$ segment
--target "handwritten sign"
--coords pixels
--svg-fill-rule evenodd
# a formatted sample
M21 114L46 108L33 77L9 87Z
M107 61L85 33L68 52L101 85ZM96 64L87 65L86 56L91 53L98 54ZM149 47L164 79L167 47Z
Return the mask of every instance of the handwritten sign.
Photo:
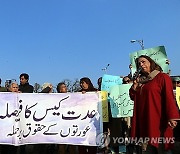
M101 89L102 91L106 91L109 92L110 88L115 85L121 85L122 83L122 78L119 77L121 76L117 76L109 75L105 74L105 76L104 74L102 80Z
M36 94L14 93L0 93L0 102L1 106L0 115L0 144L11 144L16 145L33 143L49 143L68 144L87 145L96 146L96 136L103 131L102 130L101 105L99 93L92 92L84 94L80 93L53 94Z
M146 55L153 59L158 65L160 65L163 70L163 72L168 73L169 71L169 65L166 63L167 59L167 55L165 49L165 47L163 46L157 46L159 47L151 48L147 49L138 51L136 52L134 52L130 54L130 62L132 65L132 74L134 74L136 70L136 59L141 55Z
M110 94L109 99L110 97L110 102L112 117L116 118L121 117L130 117L128 116L132 117L133 116L133 112L134 104L132 100L130 99L129 94L129 90L132 84L121 84L123 85L119 85L113 86L110 90Z
M179 108L180 110L180 87L176 87L176 100Z
M109 122L109 118L108 107L108 93L105 91L100 91L101 98L102 102L102 114L103 122Z

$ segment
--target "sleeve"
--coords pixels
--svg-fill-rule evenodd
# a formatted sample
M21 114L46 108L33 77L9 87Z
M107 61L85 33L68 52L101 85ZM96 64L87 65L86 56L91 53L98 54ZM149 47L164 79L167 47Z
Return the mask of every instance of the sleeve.
M129 90L129 95L132 101L133 100L134 101L136 93L136 92L132 87L131 85L131 88Z
M166 114L168 119L168 120L173 119L179 119L179 114L177 106L175 100L173 92L173 88L171 78L166 74L164 74L163 77L163 84L162 88L163 96L163 100L165 103Z
M30 85L27 87L26 88L24 91L24 93L33 93L34 89L35 88L31 85Z
M27 93L33 93L34 89L35 88L31 85L30 85L27 91Z

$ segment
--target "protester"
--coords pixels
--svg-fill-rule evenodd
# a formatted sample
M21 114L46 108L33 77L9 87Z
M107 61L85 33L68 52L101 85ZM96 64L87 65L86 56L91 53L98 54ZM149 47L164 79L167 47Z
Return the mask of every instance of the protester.
M42 143L44 144L38 144L34 145L33 149L34 153L38 153L37 154L41 153L46 154L50 154L55 153L56 149L56 148L55 144L46 144ZM52 93L53 91L53 85L50 83L47 82L43 84L41 88L41 92L39 93Z
M180 76L171 76L172 81L173 85L173 88L175 91L176 87L180 87Z
M109 137L110 133L109 125L110 125L110 118L112 117L111 114L110 103L109 100L107 105L108 107L108 116L107 114L108 118L109 121L107 122L103 122L103 134ZM105 154L111 153L111 151L108 143L107 145L106 143L105 147L101 148L101 147L97 149L97 153L107 153ZM97 81L98 87L98 91L101 91L102 77L99 77Z
M59 144L58 153L59 154L66 154L67 153L72 154L76 154L77 152L77 146L75 145L69 145L63 144ZM56 89L58 93L67 93L68 92L66 84L64 82L60 82L60 84L59 82Z
M122 82L123 80L123 84L128 84L133 82L130 77L130 75L126 76L124 76Z
M180 147L179 149L180 145L180 121L178 121L177 126L174 128L173 133L174 131L175 142L174 146L172 150L173 154L179 154L180 152ZM176 87L180 87L180 76L171 76L172 81L173 85L173 89L175 97L176 99ZM179 112L180 114L180 110L179 108ZM177 105L178 107L178 104Z
M143 150L146 150L145 154L146 153L158 154L160 151L164 151L172 148L173 141L168 144L167 142L165 143L161 140L163 144L158 144L158 141L153 141L153 139L158 139L161 137L172 139L173 135L173 128L175 128L177 124L176 120L179 119L179 115L177 107L175 103L172 84L171 79L167 74L163 73L161 67L153 61L149 56L141 55L137 60L137 69L141 68L140 75L135 78L134 79L132 87L130 89L130 96L133 101L134 99L134 111L132 121L132 128L131 133L132 137L137 138L135 137L143 139L147 138L151 140L147 144L144 140L143 145Z
M58 93L67 93L67 87L65 83L61 82L59 83L58 84L56 89ZM67 152L67 145L65 144L59 144L58 149L58 154L66 154Z
M101 91L102 78L103 77L99 77L97 81L98 86L98 90Z
M88 77L84 77L80 79L80 84L81 90L78 92L82 92L83 94L87 92L97 91L96 87L95 89L91 81ZM87 154L85 153L90 154L96 154L97 150L97 147L95 146L78 146L79 152L79 154Z
M97 91L96 87L95 89L91 81L88 77L85 77L80 79L80 84L81 90L78 92L86 93L84 92L88 92Z
M33 93L33 86L29 84L28 80L29 82L29 75L25 73L22 73L19 78L20 80L19 91L23 93ZM20 154L26 154L26 145L21 145L20 148Z
M119 138L121 139L126 137L128 132L128 127L129 123L130 119L129 121L130 118L126 118L122 117L120 118L113 118L111 114L110 119L109 126L110 132L110 136L111 140L110 145L111 151L113 151L115 153L124 152L126 147L124 143L121 143L121 144L117 142L113 143L114 141L113 139L118 137ZM129 76L125 76L124 78L123 76L123 84L127 84L131 82L131 78L130 80Z
M137 153L135 154L140 154L142 153L141 148L139 145L137 145L129 143L129 144L126 145L126 154L132 154ZM123 133L125 133L125 137L131 137L130 131L131 133L131 117L125 117L127 118L123 118L125 122L124 124L125 126L123 127L125 132ZM131 75L131 74L128 75L123 77L123 84L132 84L133 82ZM130 68L133 66L131 65L128 67Z
M17 152L17 146L11 145L1 145L1 154L16 154ZM10 92L13 92L18 93L19 92L18 89L18 84L15 82L11 82L11 83L8 88L9 93Z
M42 91L39 93L52 93L53 91L53 87L51 83L44 83L42 86Z
M33 86L29 84L28 80L29 82L29 75L25 73L22 73L20 76L20 82L19 91L21 91L23 93L33 93Z
M60 84L59 82L56 89L58 93L67 93L68 92L66 84L64 82L60 82Z
M17 83L15 82L11 82L11 84L9 86L8 91L11 92L19 92L18 89L19 87Z

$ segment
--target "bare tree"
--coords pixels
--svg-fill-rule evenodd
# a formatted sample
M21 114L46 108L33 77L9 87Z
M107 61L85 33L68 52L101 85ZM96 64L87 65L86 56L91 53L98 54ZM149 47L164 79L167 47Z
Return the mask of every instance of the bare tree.
M77 92L81 89L80 86L80 81L77 79L76 78L73 82L71 89L71 92Z
M69 92L78 92L81 88L80 87L80 83L78 79L73 80L75 81L69 79L65 79L61 82L64 82L66 85Z
M35 83L34 86L34 92L36 93L40 92L41 85L37 83Z

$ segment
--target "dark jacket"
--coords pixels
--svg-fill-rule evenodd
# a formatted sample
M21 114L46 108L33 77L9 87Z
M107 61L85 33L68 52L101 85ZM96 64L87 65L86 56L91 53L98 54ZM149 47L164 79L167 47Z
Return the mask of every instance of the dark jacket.
M51 90L51 88L49 87L47 87L43 89L40 93L49 93Z
M23 93L33 93L34 88L33 87L33 86L28 83L24 83L26 84L21 85L23 84L20 84L19 88L19 92L20 91Z

